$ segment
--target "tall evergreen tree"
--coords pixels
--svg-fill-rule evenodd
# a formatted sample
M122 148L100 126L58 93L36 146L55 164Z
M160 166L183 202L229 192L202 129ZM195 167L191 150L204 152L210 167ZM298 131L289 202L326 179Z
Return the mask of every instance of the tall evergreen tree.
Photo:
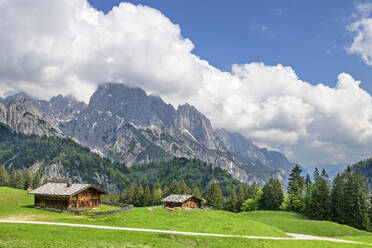
M260 197L259 204L260 209L267 210L279 210L284 198L282 187L279 181L275 179L271 178L268 182L266 182L262 190L262 196Z
M346 214L347 208L345 200L345 184L344 175L339 173L338 173L334 179L333 181L333 185L331 193L331 216L332 220L336 222L341 224L345 224L346 222Z
M245 190L244 185L241 185L238 192L237 199L237 208L240 209L242 204L243 204L243 203L247 198L247 194Z
M182 194L182 190L181 190L179 182L177 180L173 180L172 184L170 186L168 191L168 195L175 194Z
M206 199L207 200L207 204L212 207L218 209L222 209L223 205L223 199L221 190L217 183L216 183L214 179L209 188Z
M236 212L240 210L238 203L237 195L236 194L235 189L232 189L230 197L227 203L227 209L232 212Z
M191 192L191 191L183 179L179 184L179 190L180 194L190 194Z
M319 175L317 171L314 172L314 187L313 189L311 202L312 206L312 211L311 218L319 220L329 220L331 216L331 204L330 187L329 183L328 176L325 170L323 169L320 175Z
M143 206L144 202L144 189L141 183L137 188L136 194L135 197L135 204L133 205L138 206Z
M126 199L127 204L131 204L135 205L136 203L137 186L133 184L133 185L130 186L127 193L127 201Z
M197 185L195 184L193 184L192 189L192 195L194 195L196 197L201 198L201 193Z
M23 189L27 190L32 188L32 184L33 180L31 173L29 171L25 171L23 175L24 182L24 186Z
M287 190L289 197L289 206L290 210L297 212L301 212L303 208L303 204L302 193L304 185L304 179L301 175L302 169L296 164L294 168L293 168L289 177Z
M15 184L15 188L19 189L23 189L24 187L24 182L23 173L21 171L17 171L16 173L16 177L15 181L16 179L14 186Z
M303 208L301 212L305 215L309 217L313 216L312 215L312 195L314 186L313 185L311 181L311 179L309 175L307 175L305 179L305 183L303 193Z
M33 177L32 188L34 189L41 186L41 178L39 172L36 172Z
M143 206L151 206L153 204L153 200L151 192L149 187L148 184L145 188L143 196Z
M9 176L7 171L6 170L4 165L3 165L1 166L0 167L0 186L8 186L9 182Z
M156 183L153 188L152 194L153 202L154 205L159 205L163 202L161 202L162 198L162 189L160 184L158 183Z

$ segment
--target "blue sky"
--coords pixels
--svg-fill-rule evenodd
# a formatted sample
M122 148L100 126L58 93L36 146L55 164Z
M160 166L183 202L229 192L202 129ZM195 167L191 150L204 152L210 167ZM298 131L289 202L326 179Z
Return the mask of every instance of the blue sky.
M163 0L133 0L128 2L150 6L159 10L174 23L180 25L183 36L190 39L195 46L193 53L199 56L218 68L224 70L230 70L231 64L240 64L254 62L263 62L268 65L280 64L293 67L300 79L313 84L323 83L333 87L336 83L338 73L346 72L352 75L354 79L363 81L360 87L372 93L372 68L361 61L360 57L348 54L345 47L351 45L353 37L346 27L353 21L352 15L356 10L356 2L344 0L314 1L213 1L207 0L199 1L193 0L185 1ZM97 9L106 12L121 2L117 0L89 0L90 4Z

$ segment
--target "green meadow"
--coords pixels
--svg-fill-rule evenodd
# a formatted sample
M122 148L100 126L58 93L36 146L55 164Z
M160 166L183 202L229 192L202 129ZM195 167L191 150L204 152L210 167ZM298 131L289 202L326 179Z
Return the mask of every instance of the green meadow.
M224 211L206 210L182 210L170 212L158 207L153 207L151 212L146 208L136 208L131 212L100 216L78 215L70 213L63 213L33 209L33 195L27 195L26 191L13 189L5 187L0 187L0 219L21 220L32 220L114 226L197 232L223 234L275 237L287 237L287 232L352 240L372 244L372 233L361 231L348 226L326 221L312 221L299 214L289 212L259 211L244 213L233 213ZM0 223L0 247L93 247L153 247L284 247L288 248L295 247L370 247L365 245L335 243L324 241L277 240L269 240L237 238L189 236L168 234L94 229L75 227L50 226L31 224L14 224ZM107 205L102 209L111 209Z

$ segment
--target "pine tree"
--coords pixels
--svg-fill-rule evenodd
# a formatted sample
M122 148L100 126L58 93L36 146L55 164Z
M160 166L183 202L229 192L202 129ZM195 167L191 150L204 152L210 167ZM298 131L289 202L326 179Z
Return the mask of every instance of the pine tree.
M135 197L135 206L136 206L140 207L144 205L144 189L141 183L137 188L136 194Z
M6 170L4 165L3 164L0 168L0 186L8 186L9 182L9 176L7 171Z
M247 198L250 199L254 199L258 189L259 189L259 184L255 181L250 185L249 185L248 189L248 193Z
M302 192L304 184L304 179L301 175L302 170L300 168L297 164L296 165L292 170L290 175L289 176L287 191L289 196L289 208L295 212L299 212L303 209L303 205Z
M11 172L9 179L9 186L13 188L16 188L16 181L17 173L15 169L12 169Z
M227 203L227 209L232 212L236 212L240 210L238 203L237 195L236 194L235 189L232 189L230 197Z
M345 204L345 198L344 200L345 194L345 184L344 175L339 173L338 173L334 179L333 181L333 185L331 195L331 216L332 220L336 222L341 224L345 224L346 222L346 213L347 207Z
M195 184L193 184L192 189L192 195L194 195L196 197L201 198L201 193L197 185Z
M260 198L259 203L260 209L267 210L279 210L284 198L282 187L279 181L275 179L271 178L264 186L262 190L262 195Z
M179 184L179 188L180 194L190 194L191 192L191 191L183 179Z
M237 208L240 209L242 204L243 204L243 202L247 199L245 190L243 186L244 185L241 185L238 192L237 199Z
M158 183L156 183L153 188L152 194L153 202L154 205L161 205L162 201L161 203L162 197L162 189L160 184Z
M212 207L218 209L222 209L223 205L223 199L221 190L215 181L214 179L209 188L206 199L207 200L207 204Z
M148 184L145 188L143 196L143 206L151 206L153 204L153 200L151 192L149 187Z
M32 188L34 189L38 187L40 187L41 184L41 180L39 172L36 172L33 177Z
M20 171L19 170L16 174L15 188L19 189L23 189L24 187L24 182L23 173Z
M303 208L301 212L305 215L309 217L313 216L312 215L312 197L313 189L314 187L312 183L309 175L307 175L305 180L305 184L303 192Z
M331 216L330 208L331 206L330 187L329 183L328 176L325 170L323 169L320 176L316 170L314 173L314 187L312 191L312 197L311 201L312 207L312 211L311 218L319 220L329 220Z
M134 184L130 186L127 193L127 201L126 199L127 204L131 204L134 205L138 204L136 202L137 186Z
M168 195L175 194L182 194L182 193L179 182L175 180L173 180L172 184L170 186L168 191Z
M119 199L120 203L126 204L130 204L128 202L128 191L125 189L124 189L121 194Z
M23 175L24 181L24 185L23 189L26 190L30 189L31 187L32 189L32 183L33 179L31 173L29 171L25 171Z

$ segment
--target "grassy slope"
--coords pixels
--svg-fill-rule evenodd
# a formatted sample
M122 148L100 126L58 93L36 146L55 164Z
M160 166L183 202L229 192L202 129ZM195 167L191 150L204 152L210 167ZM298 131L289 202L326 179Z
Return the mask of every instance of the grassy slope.
M34 209L32 206L34 198L30 195L26 195L26 191L0 187L0 219L13 219L55 221L63 222L132 227L153 228L172 230L215 233L266 236L285 236L285 232L290 232L326 236L348 236L344 239L354 239L358 241L367 242L372 240L367 236L372 234L354 229L350 227L329 222L322 222L310 221L299 215L293 213L262 211L238 214L221 211L209 211L205 210L169 212L155 207L151 213L147 208L136 208L133 212L103 216L78 216L66 213L59 213ZM362 246L332 243L321 241L291 241L251 240L232 238L194 237L177 235L133 232L125 232L109 230L99 230L79 228L47 226L29 225L15 224L0 224L0 247L74 247L81 243L80 247L90 247L96 240L98 247L179 247L287 247L364 247Z
M292 212L264 211L257 211L244 213L241 214L247 217L247 218L274 226L286 232L291 233L297 233L328 237L345 236L371 236L371 233L359 230L346 225L341 225L334 222L326 221L321 221L309 220L304 216L300 214Z

